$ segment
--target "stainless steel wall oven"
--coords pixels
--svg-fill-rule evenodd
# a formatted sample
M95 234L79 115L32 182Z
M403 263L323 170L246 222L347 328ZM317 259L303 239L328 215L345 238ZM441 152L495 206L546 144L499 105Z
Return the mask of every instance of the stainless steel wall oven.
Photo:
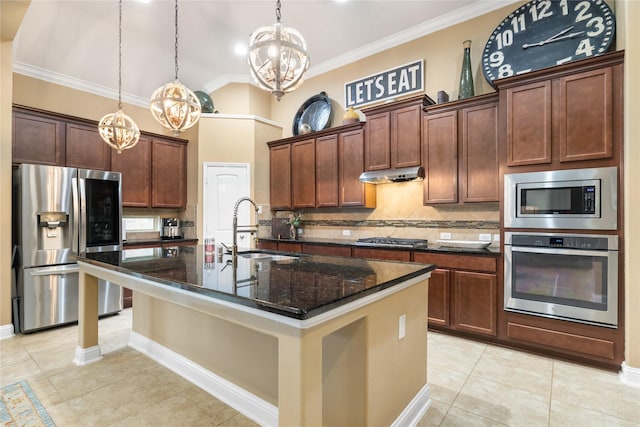
M613 235L567 234L555 233L526 233L506 232L504 246L505 287L504 300L505 310L609 327L616 328L618 324L618 237Z

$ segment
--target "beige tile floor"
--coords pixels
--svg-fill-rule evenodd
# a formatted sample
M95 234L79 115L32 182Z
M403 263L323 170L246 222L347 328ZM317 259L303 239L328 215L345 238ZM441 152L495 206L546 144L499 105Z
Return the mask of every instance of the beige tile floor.
M100 344L105 357L98 363L79 368L71 362L77 340L77 326L69 326L0 341L0 386L26 379L54 421L59 426L254 426L253 422L218 400L162 366L127 346L132 310L126 309L121 314L100 320ZM433 403L419 426L640 426L640 389L622 385L613 373L436 333L428 332L428 377Z

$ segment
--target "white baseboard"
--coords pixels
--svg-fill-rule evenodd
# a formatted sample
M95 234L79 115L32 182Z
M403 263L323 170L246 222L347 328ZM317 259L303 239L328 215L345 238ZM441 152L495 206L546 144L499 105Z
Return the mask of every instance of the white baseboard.
M129 346L144 354L201 388L262 426L278 426L278 408L272 404L219 376L188 359L134 331L130 332Z
M394 422L390 425L393 427L416 426L432 404L432 400L430 396L429 384L425 384Z
M99 345L98 345L87 348L76 347L75 352L75 356L73 361L76 365L81 366L87 365L98 361L102 359L101 351Z
M640 368L630 367L624 361L621 366L621 370L619 373L619 378L622 383L635 387L640 388Z
M6 339L10 338L14 336L14 328L13 324L9 324L5 325L0 325L0 340Z

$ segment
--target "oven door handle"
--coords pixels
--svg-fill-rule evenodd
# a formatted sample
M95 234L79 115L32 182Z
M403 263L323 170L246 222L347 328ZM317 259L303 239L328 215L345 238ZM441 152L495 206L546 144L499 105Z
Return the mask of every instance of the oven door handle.
M531 253L549 254L556 255L570 255L583 256L604 257L608 257L611 251L601 250L602 251L590 250L569 249L559 248L546 248L530 247L510 246L512 252Z

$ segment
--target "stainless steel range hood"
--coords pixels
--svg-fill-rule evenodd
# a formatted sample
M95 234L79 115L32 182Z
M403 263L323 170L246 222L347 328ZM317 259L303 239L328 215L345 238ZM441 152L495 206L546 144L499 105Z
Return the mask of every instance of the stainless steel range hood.
M363 172L358 179L362 182L377 184L412 181L420 181L424 179L425 175L424 167L412 167L392 169L388 169L376 171Z

